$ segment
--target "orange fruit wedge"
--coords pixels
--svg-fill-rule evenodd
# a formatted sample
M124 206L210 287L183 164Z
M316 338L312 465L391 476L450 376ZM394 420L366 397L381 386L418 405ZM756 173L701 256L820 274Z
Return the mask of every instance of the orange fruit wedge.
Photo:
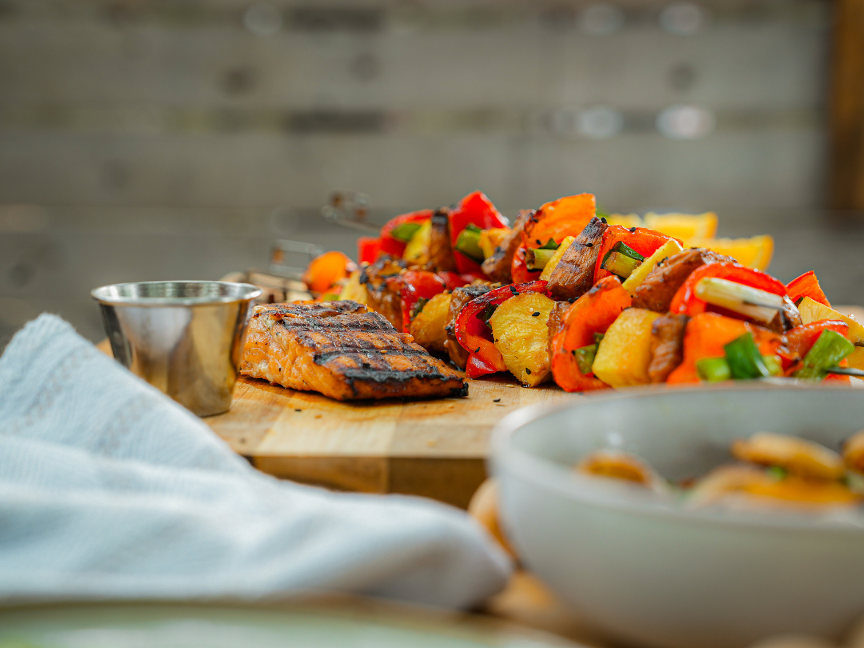
M732 239L728 238L713 239L707 238L690 238L685 240L685 245L689 247L697 247L706 248L721 254L730 256L744 266L765 271L769 265L773 255L774 244L773 237L766 235L749 238Z
M685 241L696 238L703 239L710 239L715 236L718 222L717 215L712 212L696 215L676 213L660 214L650 212L644 216L644 227L659 231L669 236Z

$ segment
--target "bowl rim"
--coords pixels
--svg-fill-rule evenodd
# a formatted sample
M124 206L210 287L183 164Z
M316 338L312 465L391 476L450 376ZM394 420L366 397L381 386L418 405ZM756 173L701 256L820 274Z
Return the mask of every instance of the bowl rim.
M539 487L587 505L642 517L658 517L686 524L705 524L756 529L794 529L802 531L864 534L864 516L861 512L838 508L820 512L765 507L747 511L731 508L709 507L701 509L688 509L675 500L661 499L653 492L625 483L603 480L580 474L563 464L539 457L517 447L512 442L514 435L527 424L557 413L597 403L657 397L661 393L687 393L696 394L712 392L747 393L754 391L799 390L815 392L835 391L855 393L864 398L860 387L841 385L821 385L781 384L760 381L745 387L718 385L705 385L686 387L650 386L588 396L584 399L552 405L541 403L528 406L506 416L495 425L490 438L489 473L500 480L503 466Z
M104 285L93 289L90 293L92 298L101 304L113 306L155 307L177 306L183 307L194 306L204 306L235 303L254 300L262 294L262 290L253 284L238 282L203 280L167 280L161 281L126 282ZM150 298L115 296L110 296L106 294L110 289L131 286L149 285L153 286L167 284L205 284L223 286L242 287L246 293L242 296L225 295L213 297L156 297Z

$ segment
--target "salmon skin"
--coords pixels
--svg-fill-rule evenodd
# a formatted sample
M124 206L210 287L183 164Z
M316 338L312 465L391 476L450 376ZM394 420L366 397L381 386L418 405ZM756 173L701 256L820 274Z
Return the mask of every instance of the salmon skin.
M400 333L382 316L353 301L335 301L320 303L293 303L262 305L255 308L249 324L241 369L243 375L269 381L295 390L316 391L337 400L465 396L469 387L460 374L432 356L408 334Z

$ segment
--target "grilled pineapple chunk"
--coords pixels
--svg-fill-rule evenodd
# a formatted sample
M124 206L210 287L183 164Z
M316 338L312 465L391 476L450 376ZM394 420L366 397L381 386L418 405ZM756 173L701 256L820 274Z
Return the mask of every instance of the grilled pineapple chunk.
M409 332L414 338L416 342L428 350L434 350L442 352L446 351L444 343L447 339L445 328L452 294L448 293L441 293L432 297L412 321L409 327Z
M661 314L646 309L630 308L623 311L606 332L599 344L592 368L594 375L604 382L615 388L647 384L651 383L648 370L651 359L651 333L653 321Z
M429 253L431 237L431 219L423 222L419 229L416 231L406 246L403 255L403 259L413 264L422 265L429 261Z
M567 236L561 243L543 270L540 276L540 280L547 281L549 280L555 268L559 263L567 250L575 239L573 236Z
M361 270L355 270L350 276L346 284L345 284L339 297L340 300L351 300L361 304L368 305L369 301L369 297L367 289L365 285L360 283Z
M510 228L494 228L481 231L479 238L479 245L484 254L484 258L491 257L496 248L510 232Z
M501 352L506 368L526 386L537 386L550 376L550 366L548 348L548 331L547 322L550 312L555 304L553 300L539 293L524 293L515 296L502 303L489 318L496 348Z

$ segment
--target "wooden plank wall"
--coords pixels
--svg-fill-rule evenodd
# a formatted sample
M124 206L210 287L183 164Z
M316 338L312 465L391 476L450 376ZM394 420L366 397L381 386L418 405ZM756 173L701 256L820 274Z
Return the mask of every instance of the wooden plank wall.
M830 119L831 156L830 199L833 208L845 210L864 210L864 0L836 0Z

